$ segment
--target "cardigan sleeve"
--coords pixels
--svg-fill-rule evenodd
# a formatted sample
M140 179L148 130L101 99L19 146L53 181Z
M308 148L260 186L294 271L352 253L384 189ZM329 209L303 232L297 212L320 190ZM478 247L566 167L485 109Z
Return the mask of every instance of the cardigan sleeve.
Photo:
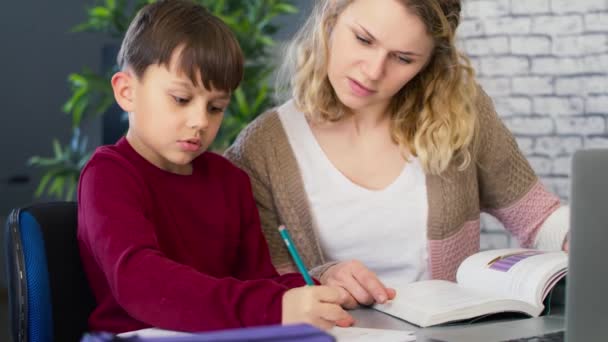
M281 223L275 205L268 172L268 164L269 143L264 133L263 120L259 118L247 126L239 135L234 143L225 151L224 156L249 175L255 200L259 213L262 230L267 241L273 264L280 274L298 271L286 249L278 231L278 227Z
M560 206L560 201L558 197L546 189L534 172L518 146L513 136L497 115L490 97L480 89L478 103L479 119L478 136L475 148L481 209L497 218L518 240L521 246L545 249L560 249L568 229L567 214L567 209L558 210Z

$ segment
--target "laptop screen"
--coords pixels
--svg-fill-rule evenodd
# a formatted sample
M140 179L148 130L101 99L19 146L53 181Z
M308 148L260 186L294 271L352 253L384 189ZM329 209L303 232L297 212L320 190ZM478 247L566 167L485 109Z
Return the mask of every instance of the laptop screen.
M608 341L608 202L608 149L579 150L574 154L572 162L570 207L570 238L569 267L567 279L566 302L566 341Z

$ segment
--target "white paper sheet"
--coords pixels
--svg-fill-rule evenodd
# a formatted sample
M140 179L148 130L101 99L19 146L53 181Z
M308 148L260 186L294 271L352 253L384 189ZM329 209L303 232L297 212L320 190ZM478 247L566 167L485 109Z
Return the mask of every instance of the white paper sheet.
M336 338L338 342L404 342L415 341L416 339L413 331L394 330L351 327L346 328L334 327L329 332Z
M157 328L148 328L144 329L133 331L118 334L119 337L128 337L132 336L137 335L141 337L162 337L181 336L190 335L189 333L176 331L166 330L161 329Z

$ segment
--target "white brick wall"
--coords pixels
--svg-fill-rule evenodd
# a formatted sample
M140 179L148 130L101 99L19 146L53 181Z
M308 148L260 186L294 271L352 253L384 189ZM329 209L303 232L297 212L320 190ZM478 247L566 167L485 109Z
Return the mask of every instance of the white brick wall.
M608 148L608 0L463 0L463 19L458 31L458 44L471 59L476 70L479 82L493 99L498 113L515 136L520 147L546 186L561 197L564 203L568 203L571 154L578 149L599 147ZM504 231L497 220L484 216L481 221L486 233L482 238L482 248L516 245L514 239L504 236Z
M544 14L550 13L550 4L549 0L541 0L527 1L523 0L517 1L519 0L514 0L511 4L511 14L516 15Z

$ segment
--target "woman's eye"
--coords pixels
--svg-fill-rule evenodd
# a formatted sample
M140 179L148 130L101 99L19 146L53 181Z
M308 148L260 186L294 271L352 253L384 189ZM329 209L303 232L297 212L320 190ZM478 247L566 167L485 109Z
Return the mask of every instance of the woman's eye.
M412 63L412 60L408 58L403 56L395 55L395 57L398 61L399 63L408 64Z
M190 100L191 99L185 98L184 98L176 96L172 96L175 102L180 105L184 105L188 103Z
M372 44L370 40L363 37L359 35L355 35L357 40L363 44L368 45Z

